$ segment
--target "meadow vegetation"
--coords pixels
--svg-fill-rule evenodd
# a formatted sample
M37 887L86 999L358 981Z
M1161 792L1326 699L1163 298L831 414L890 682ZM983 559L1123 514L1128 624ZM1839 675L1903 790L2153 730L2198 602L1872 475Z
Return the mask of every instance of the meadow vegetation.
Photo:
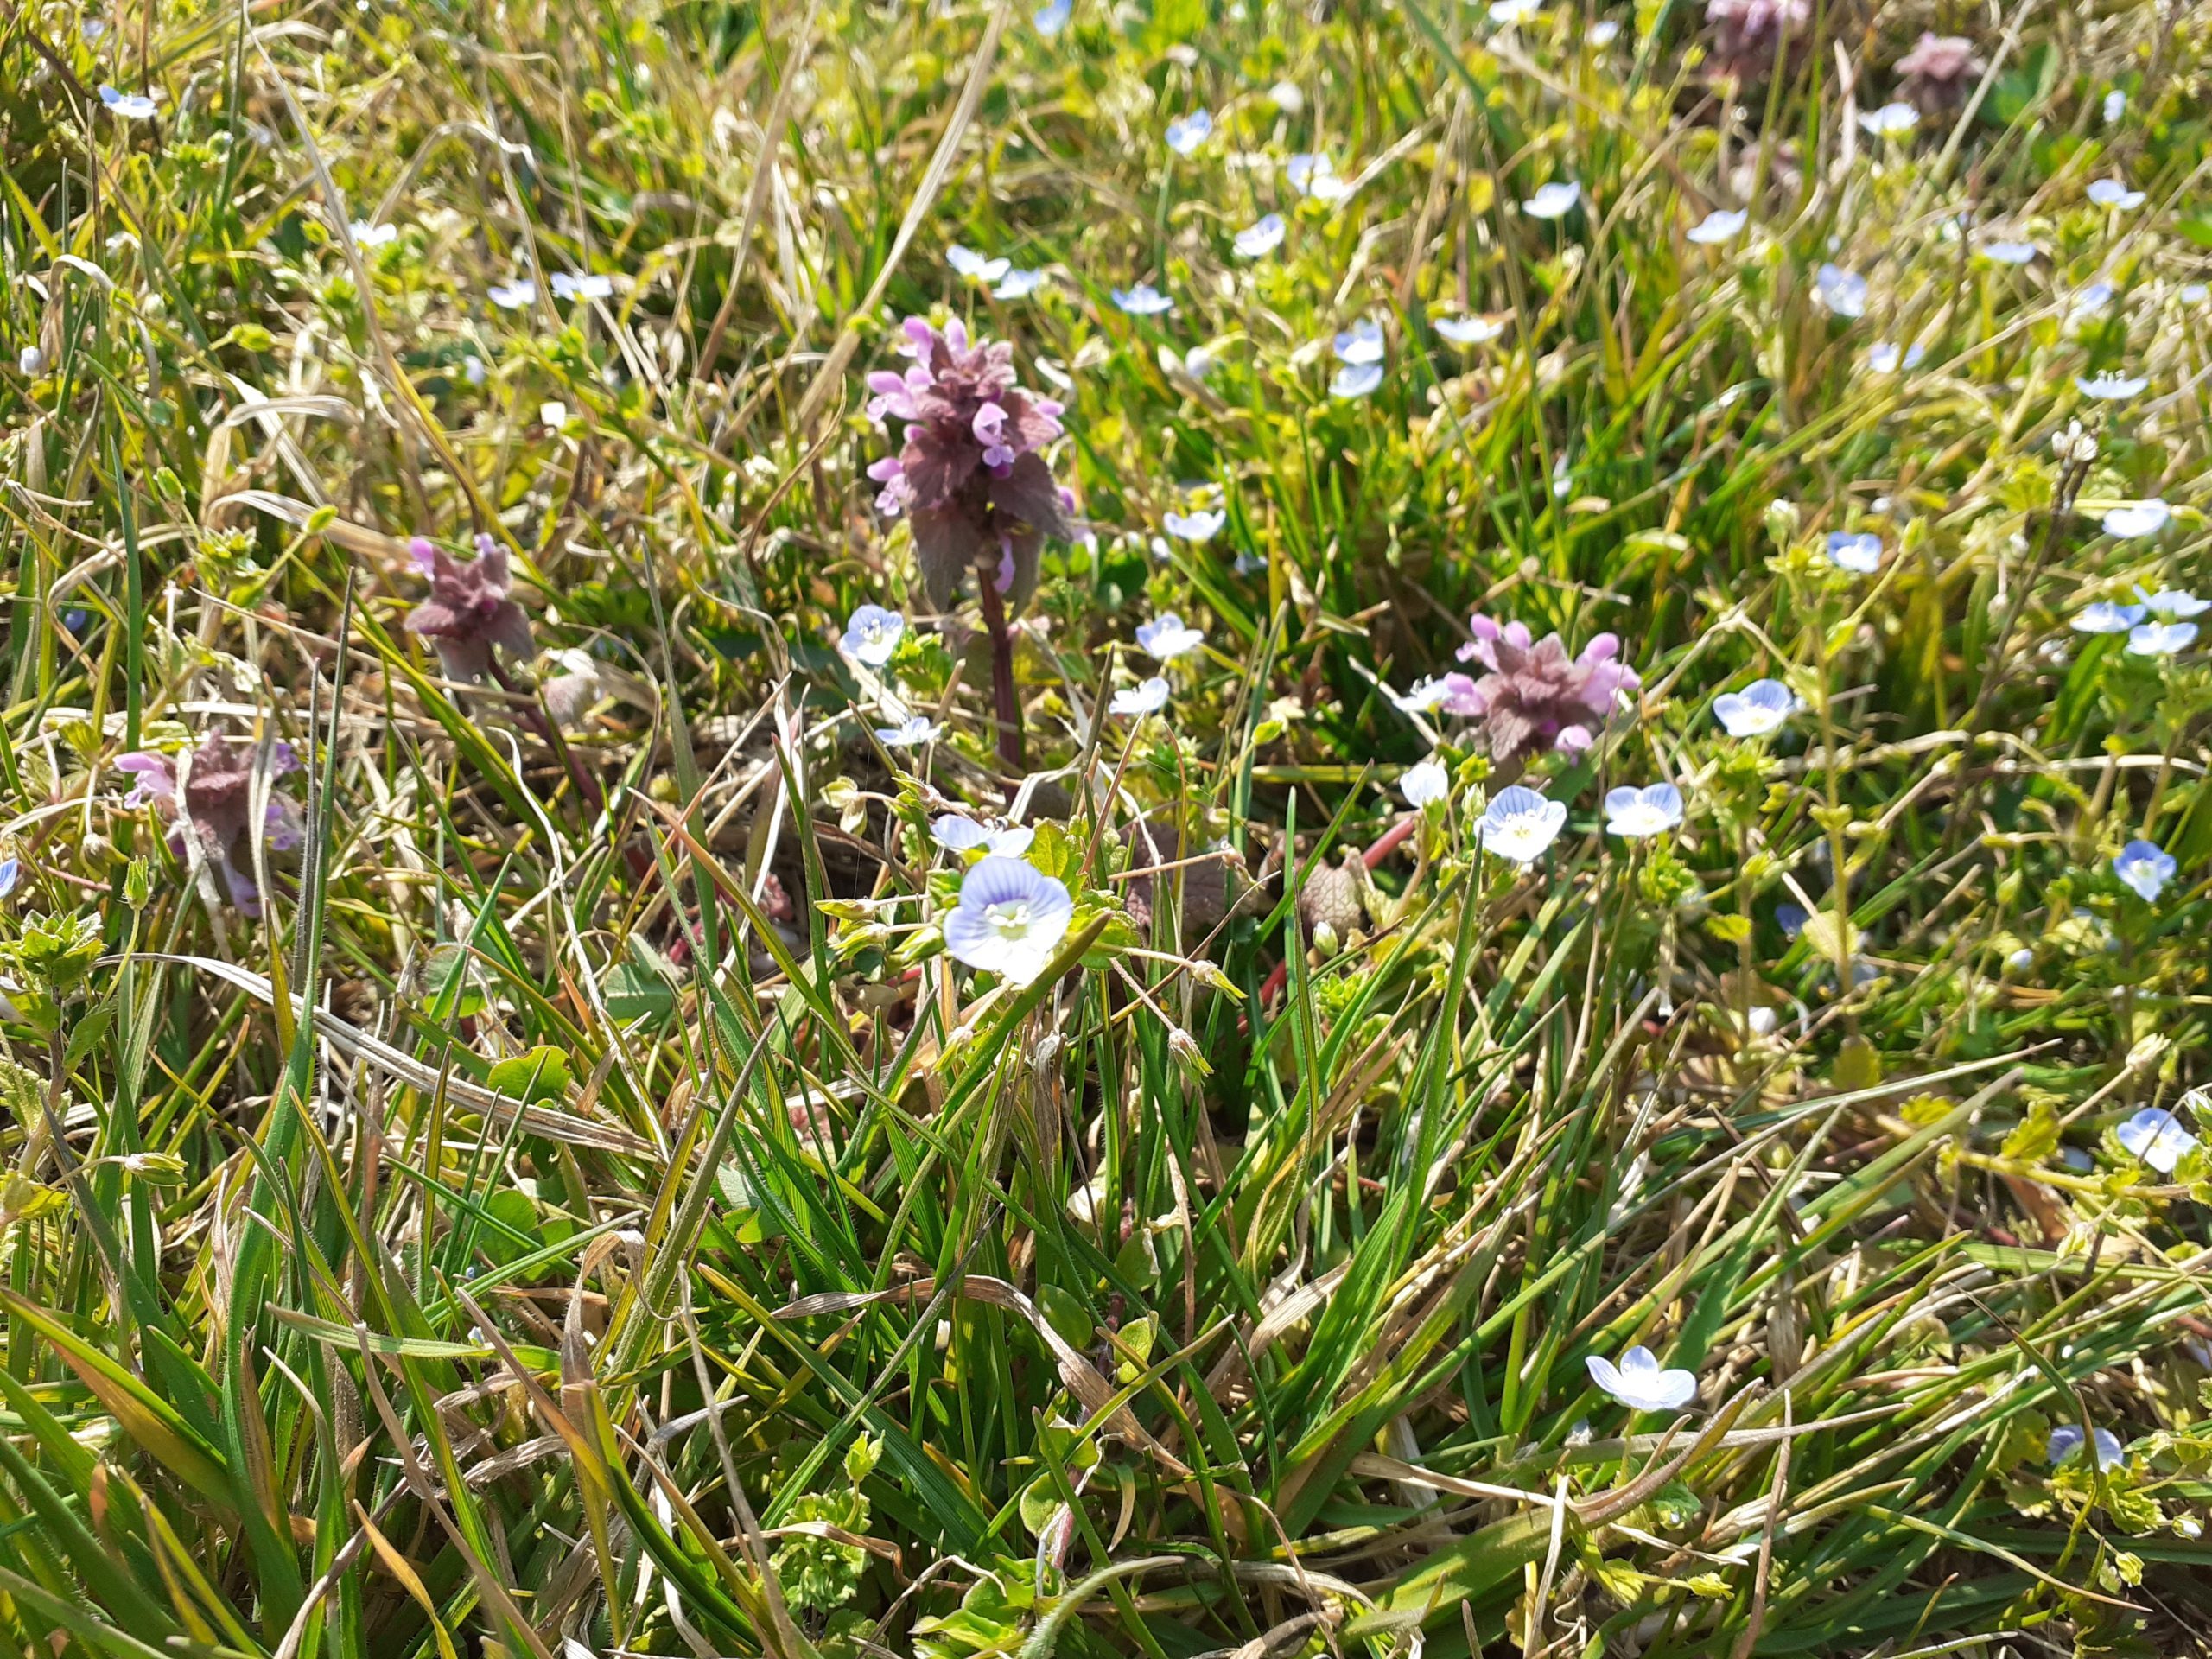
M2212 14L2177 0L18 0L0 39L0 1651L138 1659L1450 1656L2161 1655L2212 1652L2211 1078L2212 674L2198 632L2212 493Z

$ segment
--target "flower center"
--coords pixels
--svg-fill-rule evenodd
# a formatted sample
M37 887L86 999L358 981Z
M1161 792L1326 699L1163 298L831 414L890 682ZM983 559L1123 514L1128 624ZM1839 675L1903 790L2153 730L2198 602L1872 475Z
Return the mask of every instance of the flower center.
M1027 899L1001 901L987 907L986 917L1001 938L1017 938L1027 931L1031 923L1031 909Z

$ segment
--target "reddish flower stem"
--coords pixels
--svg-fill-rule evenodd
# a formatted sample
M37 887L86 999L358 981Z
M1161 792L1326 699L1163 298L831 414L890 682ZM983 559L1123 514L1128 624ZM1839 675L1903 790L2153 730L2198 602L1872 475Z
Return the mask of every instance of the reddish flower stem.
M1014 773L1024 771L1021 715L1014 683L1013 641L1003 601L995 583L995 573L979 569L978 580L983 618L991 644L994 700L998 735L997 750L1003 763Z
M1421 812L1417 810L1408 813L1362 852L1362 861L1366 869L1372 870L1410 836L1420 821ZM1281 994L1287 980L1287 958L1276 966L1262 986L1259 994L1259 1004L1263 1007L1274 1001Z

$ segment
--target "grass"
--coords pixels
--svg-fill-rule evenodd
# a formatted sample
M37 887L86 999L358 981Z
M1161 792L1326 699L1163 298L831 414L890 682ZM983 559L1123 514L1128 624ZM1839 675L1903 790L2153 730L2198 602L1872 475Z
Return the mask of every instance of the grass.
M1820 7L1778 75L1719 86L1700 8L1544 11L1510 27L1458 3L1078 5L1053 35L1024 5L79 5L58 0L0 18L0 582L10 583L0 738L4 1184L0 1184L0 1647L83 1656L1198 1655L2196 1654L2212 1608L2212 1296L2204 1152L2155 1169L2115 1132L2146 1107L2202 1128L2212 833L2203 657L2075 627L2084 605L2205 581L2212 35L2172 9ZM865 469L897 447L863 408L910 313L1011 341L1023 384L1068 405L1048 460L1089 537L1047 547L1036 597L1003 628L974 580L940 616ZM1483 722L1393 699L1455 662L1473 610L1584 644L1611 631L1642 683L1583 752L1493 754ZM1074 918L1026 984L944 953L964 871L928 826L950 810L1025 817ZM534 646L454 678L421 633L415 534L461 557L479 533L509 557ZM213 731L238 740L219 835L180 838L118 759L185 753ZM1982 66L1910 134L1865 130L1923 26L1968 34ZM1686 1408L1632 1411L1588 1370L1639 1343L1697 1379ZM1567 804L1565 830L1524 869L1478 825L1513 781ZM1642 842L1605 833L1608 788L1676 783L1686 821ZM1713 703L1764 676L1799 701L1771 735L1728 736ZM1336 397L1332 334L1381 324L1380 385ZM838 649L860 602L912 620L885 664ZM1050 278L1010 300L946 267L952 243ZM1133 630L1173 610L1206 643L1160 670ZM2113 862L2138 838L2176 861L2146 899ZM1319 151L1349 193L1302 198L1284 163ZM2107 532L2115 505L2158 497L2174 511L2150 536ZM2116 1460L2047 1455L2065 1427L2116 1436ZM1823 302L1823 264L1866 278L1862 317ZM1156 671L1170 700L1143 718L1102 709ZM1839 569L1827 536L1865 531L1878 568ZM1399 789L1433 755L1442 798L1408 810ZM1233 237L1273 211L1282 245L1244 258ZM1205 108L1211 136L1177 156L1166 123ZM1170 537L1166 514L1222 512L1211 540ZM1519 205L1568 179L1581 197L1555 220ZM942 728L919 748L875 734L913 712ZM1688 241L1710 209L1741 207L1739 236ZM1111 296L1143 281L1175 308L1138 316Z

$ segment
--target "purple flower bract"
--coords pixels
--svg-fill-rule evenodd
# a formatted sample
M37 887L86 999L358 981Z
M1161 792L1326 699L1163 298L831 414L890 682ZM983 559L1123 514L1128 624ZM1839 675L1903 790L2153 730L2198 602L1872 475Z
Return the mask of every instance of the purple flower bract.
M534 649L528 617L510 594L512 581L506 552L487 535L477 537L478 557L461 563L422 537L410 543L417 567L431 578L431 596L409 613L404 626L434 644L448 677L470 682L480 680L490 671L494 647L505 651L511 658L528 658Z
M1491 758L1499 765L1548 749L1573 753L1590 746L1596 728L1613 712L1618 693L1641 686L1636 671L1618 661L1618 640L1612 633L1599 633L1573 658L1555 632L1537 642L1522 623L1501 624L1479 613L1470 621L1474 639L1459 655L1489 671L1478 680L1463 672L1446 677L1445 709L1484 720Z
M184 766L181 793L177 767L167 755L143 751L124 753L114 764L137 779L129 799L135 804L150 804L169 825L168 841L173 853L189 865L196 864L211 905L223 896L249 918L262 914L261 893L253 876L251 838L253 749L219 734L208 734ZM262 830L268 847L280 852L297 848L302 835L298 809L290 799L271 794L267 803ZM272 745L269 769L272 779L296 769L297 763L290 745L280 741ZM219 893L209 878L220 876L223 890Z
M966 569L981 566L1017 611L1034 588L1042 541L1071 538L1070 499L1055 482L1039 449L1061 433L1061 404L1029 394L1015 385L1010 344L969 342L964 326L954 320L941 333L919 318L909 318L904 327L915 363L902 374L880 371L868 376L871 417L903 423L901 453L871 465L868 475L883 486L876 503L884 512L909 516L917 556L932 604L948 605Z

